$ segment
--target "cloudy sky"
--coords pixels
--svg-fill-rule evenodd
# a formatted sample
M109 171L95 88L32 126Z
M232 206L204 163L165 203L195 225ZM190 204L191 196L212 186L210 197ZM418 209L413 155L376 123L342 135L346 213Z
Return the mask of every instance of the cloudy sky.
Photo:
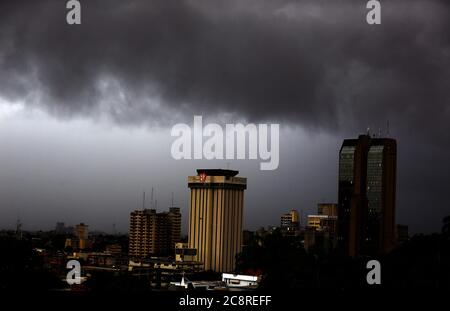
M334 1L303 0L151 1L82 1L81 25L67 26L65 0L41 1L1 0L0 6L0 228L13 228L19 216L26 229L51 229L58 220L71 224L83 221L95 229L111 231L114 223L119 231L127 231L129 211L142 207L142 193L154 187L158 210L165 210L170 204L173 191L175 204L181 206L186 225L189 195L186 177L200 167L231 167L249 179L245 205L245 227L250 229L279 223L279 215L293 208L314 214L317 202L337 201L337 178L338 152L343 139L355 137L370 128L373 133L386 132L386 122L390 123L390 136L398 140L397 222L409 225L412 232L439 232L442 216L450 214L450 164L450 13L450 2L443 0L410 0L382 1L382 25L367 25L365 1L340 0ZM195 114L214 122L280 123L280 167L274 171L259 171L259 160L211 161L172 160L170 128L178 122L192 123Z

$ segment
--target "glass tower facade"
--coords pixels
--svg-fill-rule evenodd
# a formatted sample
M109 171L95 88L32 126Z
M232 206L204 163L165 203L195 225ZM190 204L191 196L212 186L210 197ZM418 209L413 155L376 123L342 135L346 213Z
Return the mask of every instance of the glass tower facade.
M396 140L387 138L373 138L367 135L362 135L355 139L344 139L339 155L338 226L338 244L342 252L351 256L364 255L374 255L388 252L393 246L395 242L395 211L396 165Z
M379 214L381 212L382 196L382 187L383 165L383 157L384 145L377 145L375 146L370 146L367 159L367 194L369 215L375 214Z

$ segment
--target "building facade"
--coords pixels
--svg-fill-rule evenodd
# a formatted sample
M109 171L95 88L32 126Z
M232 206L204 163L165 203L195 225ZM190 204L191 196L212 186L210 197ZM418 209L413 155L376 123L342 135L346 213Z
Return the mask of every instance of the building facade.
M318 203L317 208L318 215L322 215L333 216L337 217L338 215L338 205L335 203Z
M341 252L350 256L383 254L390 251L395 244L395 205L396 183L396 140L388 138L373 138L368 135L361 135L356 139L345 139L339 152L338 227L338 244Z
M182 243L180 242L175 244L175 261L178 262L193 262L196 260L197 250L192 248L189 248L187 243Z
M77 225L76 225L74 230L74 234L78 242L78 249L83 250L87 248L88 236L88 227L90 226L83 224L85 223L81 223Z
M129 255L134 258L143 258L151 256L163 256L172 255L174 251L176 243L180 241L181 227L181 216L180 209L173 207L167 212L157 213L155 209L134 210L130 215L129 246Z
M304 233L304 246L307 251L314 247L315 250L319 250L327 253L336 247L337 218L337 204L333 203L319 203L317 206L317 215L307 215L307 221Z
M280 224L282 233L286 235L295 236L299 234L300 226L300 221L299 214L297 210L291 210L290 212L282 215L280 220Z
M191 190L190 201L189 232L188 246L193 249L197 249L197 260L203 263L205 270L210 270L218 272L229 272L234 270L235 266L235 257L241 251L242 239L242 231L244 200L244 191L246 188L246 178L236 177L239 172L231 170L211 169L199 169L196 176L188 176L188 186Z
M180 208L178 207L170 207L169 209L168 216L170 231L169 241L171 249L173 249L178 242L180 242L181 238L181 215Z

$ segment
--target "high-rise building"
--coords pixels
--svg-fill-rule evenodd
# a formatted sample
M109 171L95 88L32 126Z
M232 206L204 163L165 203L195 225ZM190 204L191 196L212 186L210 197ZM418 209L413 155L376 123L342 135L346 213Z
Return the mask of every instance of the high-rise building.
M88 235L88 226L83 223L81 223L75 226L74 234L78 240L78 248L81 250L85 249L87 245Z
M146 209L142 210L138 210L131 212L130 217L129 242L129 253L130 257L146 257L154 251L154 247L152 239L152 220L150 215L153 211Z
M291 235L295 236L299 233L300 225L299 214L297 210L291 210L290 212L282 215L280 220L281 230L283 234L287 235Z
M170 229L170 235L169 239L170 247L172 250L174 249L176 244L180 242L181 238L181 215L180 208L178 207L171 207L169 208L168 217Z
M368 135L361 135L356 139L347 139L343 142L339 155L338 223L338 244L341 251L350 256L383 254L391 250L395 243L395 205L396 183L396 140L388 138L373 138Z
M242 230L244 199L244 191L246 188L246 178L236 177L239 171L216 169L197 169L197 176L188 176L188 186L191 190L190 203L189 232L189 239L188 243L189 247L197 249L197 256L196 260L202 262L205 270L210 270L218 272L226 272L233 271L235 267L235 256L241 251L242 237Z
M130 215L129 250L130 257L144 258L153 255L164 256L173 254L175 248L175 244L180 241L181 221L181 216L180 209L173 207L167 212L157 213L155 209L134 210Z

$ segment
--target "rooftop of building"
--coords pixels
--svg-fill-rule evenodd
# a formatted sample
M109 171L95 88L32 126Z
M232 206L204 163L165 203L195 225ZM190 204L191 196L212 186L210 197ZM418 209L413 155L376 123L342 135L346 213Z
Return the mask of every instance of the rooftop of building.
M204 174L208 176L220 176L233 177L239 174L239 171L226 169L197 169L197 174L199 175Z
M359 138L344 139L342 146L352 146L356 145L359 141L366 140L372 145L377 145L388 144L388 143L392 144L396 144L396 140L394 138L386 137L382 137L378 135L372 135L362 134L357 137Z

